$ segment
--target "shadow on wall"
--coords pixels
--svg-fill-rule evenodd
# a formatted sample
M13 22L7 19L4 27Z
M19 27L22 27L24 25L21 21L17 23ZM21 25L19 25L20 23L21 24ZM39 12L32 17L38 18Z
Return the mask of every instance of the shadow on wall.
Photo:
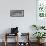
M3 34L6 33L10 33L11 32L11 28L8 28L4 30Z

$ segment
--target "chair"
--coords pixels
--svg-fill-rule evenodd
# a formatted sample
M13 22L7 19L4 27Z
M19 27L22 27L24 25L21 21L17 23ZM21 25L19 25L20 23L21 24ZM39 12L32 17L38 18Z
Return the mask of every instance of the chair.
M24 39L28 39L25 41L23 41L19 43L19 46L30 46L29 37L29 33L21 33L22 41Z
M10 36L17 36L17 39L16 37L15 40L17 40L16 42L16 46L18 46L18 37L18 32L17 35L15 34L11 35L13 34L6 33L5 36L5 46L7 46L8 45L7 38L10 38Z
M11 33L5 33L5 46L7 46L8 45L7 38L14 37L12 36L17 36L17 39L14 40L17 40L16 45L17 46L18 46L18 27L15 28L11 28Z

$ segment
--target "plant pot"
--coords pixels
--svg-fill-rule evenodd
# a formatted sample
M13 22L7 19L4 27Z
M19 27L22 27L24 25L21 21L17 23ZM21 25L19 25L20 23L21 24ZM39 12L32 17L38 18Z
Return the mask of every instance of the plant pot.
M37 39L37 43L40 43L40 39Z
M44 40L46 39L40 39L40 43L44 43Z
M40 44L43 43L45 39L39 39L36 41Z

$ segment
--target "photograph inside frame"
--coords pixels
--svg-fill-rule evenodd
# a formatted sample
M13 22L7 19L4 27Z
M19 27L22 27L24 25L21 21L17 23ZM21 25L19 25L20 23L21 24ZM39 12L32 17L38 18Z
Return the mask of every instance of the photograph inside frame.
M13 17L24 17L24 10L10 10L10 16Z

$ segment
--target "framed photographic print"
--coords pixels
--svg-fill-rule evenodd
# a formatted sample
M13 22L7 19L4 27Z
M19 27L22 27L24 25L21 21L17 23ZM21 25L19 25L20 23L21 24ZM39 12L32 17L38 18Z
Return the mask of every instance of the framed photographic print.
M46 17L46 0L37 0L37 15L40 17L44 17L42 18Z
M10 10L10 16L13 17L24 17L24 10Z
M37 12L36 17L36 24L41 25L46 25L45 22L46 24L46 0L37 0L36 8Z

